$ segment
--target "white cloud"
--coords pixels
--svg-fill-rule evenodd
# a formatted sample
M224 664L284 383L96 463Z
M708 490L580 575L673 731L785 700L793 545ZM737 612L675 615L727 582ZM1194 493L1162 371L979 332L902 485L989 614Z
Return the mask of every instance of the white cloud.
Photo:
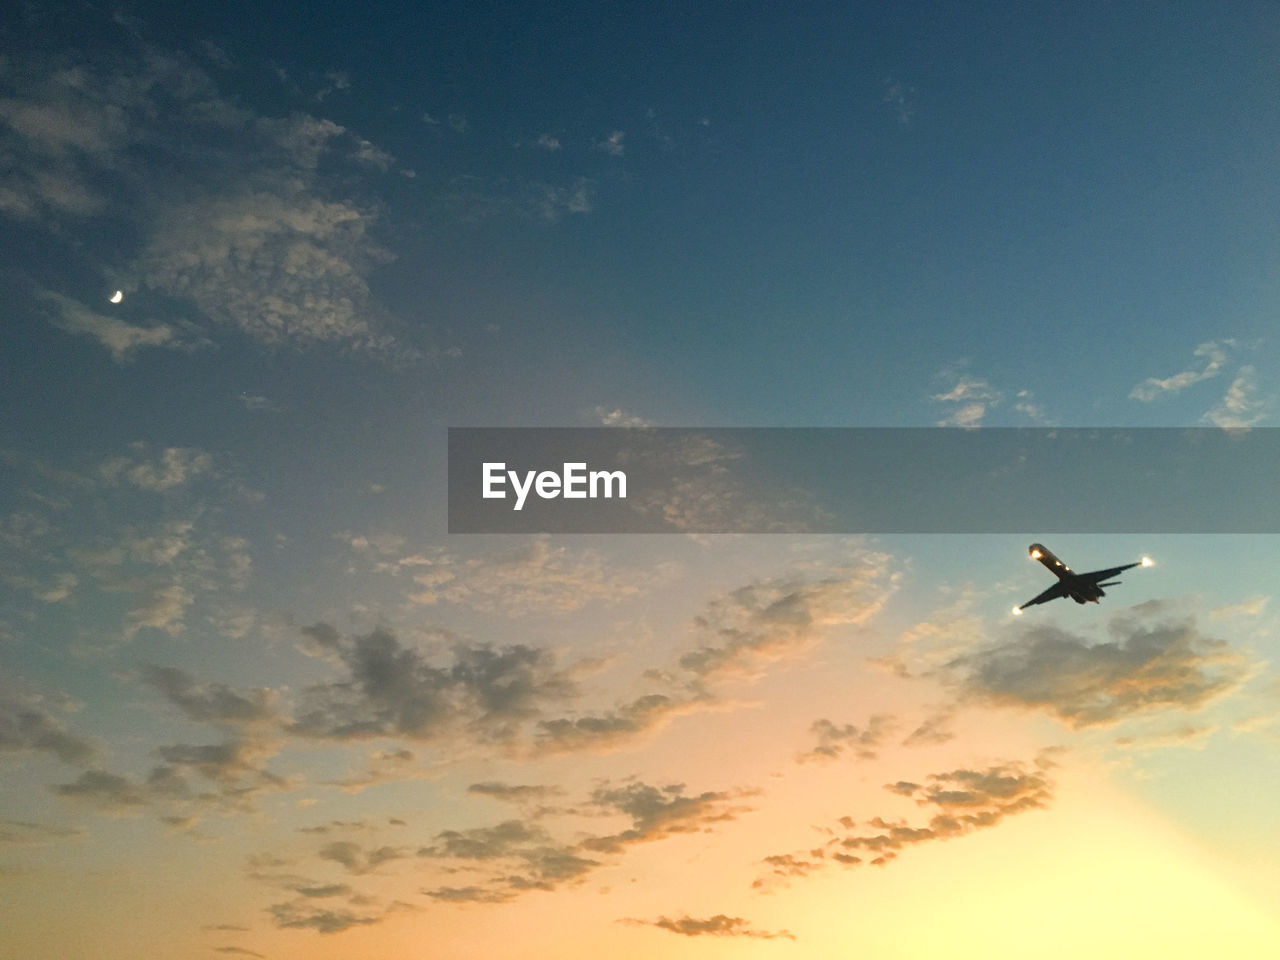
M1251 365L1245 365L1240 369L1220 402L1202 417L1202 421L1226 429L1245 429L1255 425L1263 419L1265 403L1257 397L1256 369Z
M116 362L121 363L129 360L133 352L144 347L178 347L182 345L173 328L163 323L145 327L131 324L119 318L96 313L78 301L50 291L41 291L38 296L54 305L58 314L56 324L71 333L89 335L109 351Z
M454 603L515 616L541 611L571 612L593 602L613 602L637 594L663 571L642 578L632 573L619 574L609 570L601 554L591 550L573 551L540 538L501 553L468 558L440 551L409 558L402 562L417 569L413 579L422 589L410 598L417 604Z
M387 347L389 339L373 330L366 274L373 264L387 258L383 251L365 236L374 216L348 202L329 202L295 186L282 186L277 192L249 191L198 198L175 208L162 217L137 267L147 283L170 295L190 300L208 318L234 327L263 343L344 341L359 347Z
M932 395L932 399L938 403L952 405L951 412L937 423L940 426L976 427L980 425L990 407L998 405L1003 399L1003 394L985 380L961 375L949 391Z
M626 412L618 408L610 409L604 406L596 406L593 411L594 415L603 426L618 427L646 428L656 426L655 422Z
M625 133L620 130L614 130L604 140L596 142L596 148L612 156L619 157L623 155L625 151L624 141L625 137Z
M113 483L126 482L136 487L157 492L163 492L186 483L195 476L206 472L212 467L212 457L207 453L196 448L172 447L164 448L157 457L150 455L150 446L141 442L135 442L129 446L134 455L111 457L100 466L99 473L107 481Z
M1166 378L1149 377L1131 390L1130 398L1142 402L1151 402L1166 396L1176 394L1192 384L1214 377L1222 370L1227 358L1225 350L1217 342L1211 341L1199 345L1192 355L1204 359L1204 365L1200 370L1188 369ZM1227 345L1231 345L1231 341L1224 341Z
M25 82L21 96L0 100L0 161L10 170L0 191L0 212L57 225L61 218L109 212L126 220L143 239L140 252L124 270L142 284L189 303L212 322L231 326L266 344L324 342L386 352L394 344L369 296L368 274L390 256L368 236L376 211L350 197L348 185L320 170L322 157L360 166L367 175L392 168L394 157L333 121L303 114L285 118L257 117L220 95L206 73L182 58L150 50L133 71L76 68ZM96 337L120 361L142 346L177 346L179 339L172 323L144 327L92 312L69 298L47 295L57 305L63 327ZM563 204L581 203L571 195Z

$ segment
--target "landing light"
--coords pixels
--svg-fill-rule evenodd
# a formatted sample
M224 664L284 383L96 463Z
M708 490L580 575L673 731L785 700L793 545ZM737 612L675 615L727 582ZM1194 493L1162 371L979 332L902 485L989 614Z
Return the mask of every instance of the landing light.
M1140 561L1142 566L1149 567L1153 565L1154 563L1153 559L1148 556L1143 556Z
M1031 558L1038 560L1042 555L1040 550L1036 549L1031 551L1030 554Z
M1018 616L1022 614L1021 608L1017 606L1012 608L1012 615Z

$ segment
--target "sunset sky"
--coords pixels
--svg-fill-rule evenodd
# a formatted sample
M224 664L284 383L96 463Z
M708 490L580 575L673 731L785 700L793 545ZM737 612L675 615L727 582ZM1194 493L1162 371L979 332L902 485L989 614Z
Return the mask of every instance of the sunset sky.
M1280 9L1262 1L1233 4L546 4L300 5L23 3L0 22L0 959L586 960L590 958L1273 957L1280 954L1280 698L1276 536L1034 530L976 535L448 535L447 427L1275 427L1280 406L1280 179ZM1063 601L1010 614L1052 581L1026 554L1036 540L1082 571L1155 558L1094 607Z

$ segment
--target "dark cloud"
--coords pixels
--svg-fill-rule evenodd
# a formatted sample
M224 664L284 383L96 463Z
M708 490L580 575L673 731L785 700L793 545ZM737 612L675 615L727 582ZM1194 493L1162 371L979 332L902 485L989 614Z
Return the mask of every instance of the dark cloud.
M565 699L575 691L568 673L557 668L549 652L520 644L496 649L483 645L454 644L451 662L436 665L417 649L405 647L389 630L381 629L344 641L327 624L318 624L304 632L321 648L337 656L348 672L343 679L306 690L293 732L318 738L351 739L392 736L429 740L463 727L482 740L499 741L514 737L520 722L536 715L545 705Z
M640 925L652 926L685 936L694 937L707 935L716 936L729 936L765 939L786 939L795 940L795 935L785 930L774 932L753 929L748 921L743 918L719 914L705 919L694 918L687 915L674 919L663 916L653 921L630 919L624 922Z
M1144 615L1152 610L1114 616L1108 626L1115 640L1098 644L1052 626L1038 626L1027 630L1015 641L955 659L948 666L958 676L962 695L971 701L1045 711L1073 729L1114 724L1131 716L1167 709L1196 710L1237 688L1249 672L1243 658L1222 641L1202 635L1192 618L1148 624Z
M426 896L439 901L457 903L496 903L508 901L517 895L515 890L475 886L457 887L446 886L432 889L425 889L420 891Z
M490 827L444 831L437 835L433 844L419 850L419 856L427 858L467 860L479 863L502 861L511 872L495 878L483 888L441 888L426 894L434 898L496 902L527 890L550 890L564 883L577 880L599 865L599 861L577 854L578 845L555 841L546 830L536 824L518 820L509 820Z
M605 811L624 814L632 819L631 827L618 833L588 838L582 843L585 849L613 854L631 844L661 839L674 834L696 832L706 829L710 824L734 820L738 815L752 808L731 803L744 795L725 792L706 792L693 796L684 796L684 784L667 785L661 788L641 782L635 782L620 787L602 786L592 792L591 802Z
M106 813L116 815L139 812L154 802L188 798L189 790L187 784L173 768L163 765L154 767L147 779L140 782L102 770L86 770L73 783L58 785L53 788L56 794L87 805Z
M377 924L384 919L383 915L360 914L344 908L328 909L314 907L304 902L297 901L271 905L268 909L276 926L282 928L313 929L323 934L336 933L357 926Z
M477 828L463 831L447 830L437 835L435 845L421 850L419 855L435 857L451 857L482 860L508 856L533 844L544 843L548 838L546 831L539 827L519 820L508 820L491 827Z
M193 676L178 668L147 665L139 670L143 681L163 694L191 720L208 723L236 724L275 720L274 692L260 687L246 693L238 693L222 683L199 683Z
M324 846L317 852L320 858L338 863L352 874L365 874L375 870L384 863L407 857L409 853L401 849L385 845L377 848L366 849L352 841L335 841Z
M68 731L53 710L68 712L75 707L67 697L42 691L7 675L0 670L0 752L34 751L48 753L70 764L83 765L93 758L95 750L89 741Z
M560 788L541 785L520 785L489 781L468 785L468 792L490 797L502 801L520 803L531 801L538 801L564 793Z
M859 728L851 724L837 725L826 719L819 719L812 724L811 731L818 737L818 744L812 749L796 758L801 761L835 759L848 750L860 760L874 760L877 756L877 749L897 726L897 721L890 715L878 714L872 716L865 728Z
M675 716L705 708L711 702L709 697L697 694L678 697L655 693L640 696L614 709L600 713L538 721L538 748L545 752L607 750L648 732L658 730Z
M0 844L31 845L67 839L79 839L88 836L87 832L80 828L72 828L27 821L11 820L0 820Z
M943 709L928 716L902 741L902 745L910 747L929 745L941 745L954 739L956 734L949 728L954 716L954 709Z
M1048 774L1054 764L1047 750L1028 765L1011 762L982 769L959 769L929 776L926 782L899 781L884 788L895 795L912 798L919 806L935 811L926 823L916 825L879 816L863 822L844 816L837 821L842 831L827 830L831 837L822 846L799 853L772 855L762 861L768 868L768 879L759 879L752 885L758 888L804 876L833 864L850 868L865 863L882 866L896 858L902 849L924 843L951 839L998 825L1008 816L1049 806L1053 798L1053 783Z
M248 949L232 946L220 946L213 948L214 951L225 954L265 959L265 955Z

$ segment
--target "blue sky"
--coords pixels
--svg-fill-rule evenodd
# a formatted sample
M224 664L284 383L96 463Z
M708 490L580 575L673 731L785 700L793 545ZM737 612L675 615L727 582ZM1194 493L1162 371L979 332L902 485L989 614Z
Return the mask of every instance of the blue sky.
M1095 609L1064 603L1008 614L1047 585L1025 546L1053 532L974 537L448 537L444 435L448 426L1276 426L1280 191L1274 172L1280 19L1273 4L871 5L432 4L427 6L62 4L31 1L0 20L0 765L0 957L421 956L424 937L459 956L848 955L934 956L1001 931L992 951L1024 952L1065 909L1096 917L1057 947L1107 957L1139 933L1169 956L1204 956L1231 929L1237 956L1275 953L1276 829L1265 802L1277 785L1273 536L1055 536L1050 546L1079 570L1156 557ZM1095 865L1105 883L1076 883L1047 864ZM875 920L852 924L851 898Z

